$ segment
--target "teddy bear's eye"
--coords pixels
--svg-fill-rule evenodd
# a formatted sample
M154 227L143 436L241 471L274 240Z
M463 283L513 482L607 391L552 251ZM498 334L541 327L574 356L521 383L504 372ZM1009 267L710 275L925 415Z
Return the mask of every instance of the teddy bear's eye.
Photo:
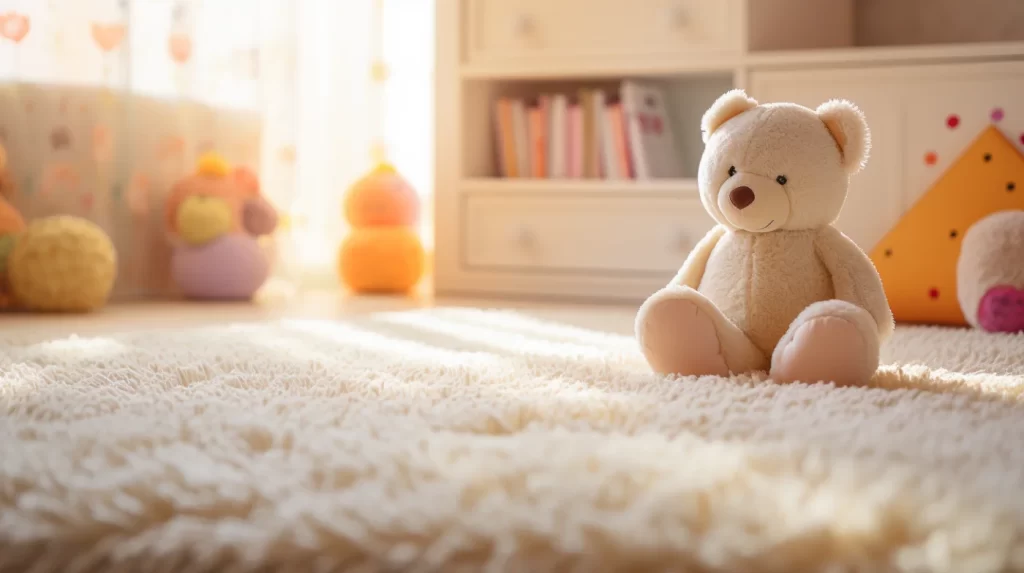
M729 171L728 169L728 174L730 177L735 175L737 172L736 168L734 166L730 166Z
M784 175L780 175L776 178L776 182L781 185L787 185L785 184L789 181L788 180Z

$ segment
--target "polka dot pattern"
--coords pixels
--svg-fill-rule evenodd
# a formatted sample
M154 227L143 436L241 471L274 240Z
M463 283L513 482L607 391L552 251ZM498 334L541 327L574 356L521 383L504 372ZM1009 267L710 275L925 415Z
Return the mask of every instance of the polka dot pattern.
M931 166L936 164L938 157L934 151L930 151L925 154L924 159L925 164Z
M1001 107L996 107L991 110L990 117L992 122L997 122L1001 121L1004 117L1004 111Z
M960 119L958 115L954 114L950 114L946 120L946 125L951 129L955 129L960 123Z

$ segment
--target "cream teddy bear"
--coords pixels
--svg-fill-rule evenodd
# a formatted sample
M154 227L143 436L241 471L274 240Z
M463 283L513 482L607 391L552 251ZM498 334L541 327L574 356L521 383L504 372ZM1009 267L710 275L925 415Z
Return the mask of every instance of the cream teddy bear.
M718 224L695 246L670 284L650 297L640 308L636 320L637 338L647 360L656 373L686 375L724 375L767 370L773 380L854 384L867 382L879 365L879 346L892 335L895 323L878 274L863 250L833 226L846 199L849 177L861 169L867 160L871 137L863 114L850 102L832 100L814 110L790 103L760 104L741 90L731 90L720 97L701 119L705 148L697 175L703 205Z

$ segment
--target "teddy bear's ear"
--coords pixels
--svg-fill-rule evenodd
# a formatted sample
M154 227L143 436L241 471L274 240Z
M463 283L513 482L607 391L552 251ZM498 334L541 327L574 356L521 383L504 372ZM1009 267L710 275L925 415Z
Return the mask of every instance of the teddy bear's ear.
M736 116L757 106L759 102L748 96L743 89L733 89L720 96L705 113L702 118L701 127L703 140L706 144L713 133L727 121Z
M843 165L849 174L855 173L862 169L867 161L871 145L870 132L865 116L853 103L843 100L831 100L817 107L816 112L824 123L839 147L842 155Z

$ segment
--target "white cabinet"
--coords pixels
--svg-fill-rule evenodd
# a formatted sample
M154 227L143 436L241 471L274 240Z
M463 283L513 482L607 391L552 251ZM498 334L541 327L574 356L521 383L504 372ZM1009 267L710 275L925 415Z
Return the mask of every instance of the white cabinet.
M989 123L995 120L1004 133L1018 144L1024 125L1024 100L1015 97L1024 87L1024 61L1000 63L902 66L882 65L872 67L808 69L793 71L756 71L751 75L750 94L761 101L790 101L813 108L831 98L845 98L854 102L865 112L872 131L872 151L867 167L851 180L850 195L837 225L865 250L870 250L942 173Z
M466 0L469 36L468 57L470 62L513 60L585 59L589 58L721 53L736 49L739 33L736 0L636 0L628 2L621 0Z
M855 176L838 227L869 251L992 118L992 110L1000 108L999 127L1019 145L1024 128L1024 27L1016 26L1005 6L1021 0L998 0L992 3L941 0L947 19L927 19L931 28L923 30L904 2L840 0L438 0L437 7L435 235L434 282L436 293L641 300L670 280L694 242L713 224L696 195L696 167L703 148L699 127L702 114L718 95L739 86L761 101L790 101L813 107L833 98L851 99L866 112L874 136L868 168ZM602 90L613 98L624 80L637 80L665 87L671 122L677 132L683 177L672 180L501 178L496 106L499 99L519 100L526 111L539 107L545 94L561 93L578 102L582 90ZM963 23L989 22L969 35L979 43L935 44L934 38L959 39ZM544 138L520 141L533 157L543 157ZM866 38L898 38L900 45L862 45ZM539 132L518 124L515 133ZM955 114L955 129L945 122Z

